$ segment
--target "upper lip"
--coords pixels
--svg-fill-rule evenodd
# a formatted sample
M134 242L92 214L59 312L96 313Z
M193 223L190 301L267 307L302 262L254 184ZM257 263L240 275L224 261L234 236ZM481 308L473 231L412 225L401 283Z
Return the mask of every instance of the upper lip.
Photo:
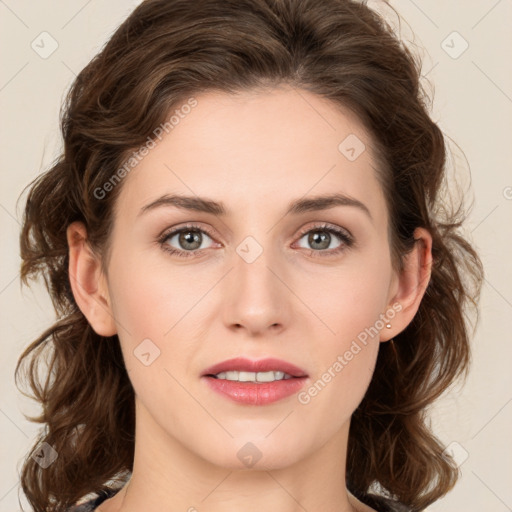
M288 362L274 358L268 358L257 360L252 360L242 357L237 357L216 364L203 371L202 376L211 375L215 375L222 372L229 371L238 371L255 372L280 371L288 374L294 377L307 377L307 374L300 368Z

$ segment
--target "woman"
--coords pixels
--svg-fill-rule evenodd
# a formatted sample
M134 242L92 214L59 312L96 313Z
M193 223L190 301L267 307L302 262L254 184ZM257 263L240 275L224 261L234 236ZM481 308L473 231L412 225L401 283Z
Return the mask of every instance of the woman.
M477 303L482 275L481 260L459 231L461 221L442 200L445 157L443 134L429 117L419 79L420 65L375 12L353 0L316 0L146 0L122 24L99 55L80 73L70 92L62 124L65 151L53 167L30 186L21 238L23 280L42 272L60 319L21 354L17 372L26 361L33 394L42 403L45 430L25 463L21 480L24 492L35 511L235 510L342 511L421 510L448 492L456 482L457 468L426 423L425 410L467 368L470 354L466 308ZM41 383L36 376L48 349L50 378Z

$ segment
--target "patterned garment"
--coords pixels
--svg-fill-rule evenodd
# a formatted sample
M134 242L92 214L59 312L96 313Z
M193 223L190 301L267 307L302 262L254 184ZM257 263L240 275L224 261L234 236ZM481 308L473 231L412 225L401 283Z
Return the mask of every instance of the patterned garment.
M77 505L73 506L68 512L89 512L93 511L102 503L117 493L117 490L108 490L110 491L105 491L101 493L98 493L98 497L92 499L84 503Z
M371 507L378 512L411 512L411 509L407 506L403 504L393 500L382 497L373 494L369 494L359 498L360 501Z

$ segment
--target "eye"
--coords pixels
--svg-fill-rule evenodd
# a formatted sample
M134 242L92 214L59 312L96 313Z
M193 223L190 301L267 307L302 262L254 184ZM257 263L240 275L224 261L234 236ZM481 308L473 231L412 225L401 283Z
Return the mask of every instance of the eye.
M195 225L188 225L166 233L159 240L163 250L180 257L187 257L196 256L206 248L203 244L204 236L205 236L211 240L211 237L205 229ZM177 249L170 244L175 239L174 243L178 245Z
M306 244L313 248L309 250L310 255L323 257L337 255L347 248L352 246L354 242L353 238L349 232L343 229L325 224L321 224L302 232L300 241L305 238ZM333 247L331 244L336 238L341 241L337 246ZM310 248L301 246L306 249Z
M328 257L337 255L354 244L354 240L351 234L343 228L335 227L324 223L300 232L301 237L299 241L306 237L306 244L310 245L311 249L307 247L299 246L304 249L309 250L309 254L314 257ZM162 249L171 254L181 258L193 257L201 255L208 247L203 244L206 238L212 240L213 236L207 229L196 225L190 224L163 234L159 241ZM331 245L336 238L340 241L338 245L333 248Z

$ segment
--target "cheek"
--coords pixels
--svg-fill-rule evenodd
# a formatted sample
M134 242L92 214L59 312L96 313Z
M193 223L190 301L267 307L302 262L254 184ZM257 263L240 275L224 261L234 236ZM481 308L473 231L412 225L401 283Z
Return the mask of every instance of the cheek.
M189 351L183 350L182 327L187 314L198 300L196 291L181 280L171 279L160 269L139 265L131 261L126 261L111 274L112 307L118 329L118 334L126 369L135 392L151 411L160 411L162 422L171 427L181 420L181 416L171 414L170 403L182 403L183 408L191 401L186 393L182 391L175 378L182 382L182 377L176 369L186 373L189 363Z
M390 266L386 264L386 257L379 261L377 257L372 259L360 257L357 262L355 256L350 264L333 267L327 272L319 273L303 282L299 292L304 301L317 316L325 328L325 345L329 351L340 350L349 342L369 330L375 336L375 326L379 331L383 326L378 317L386 312L391 276Z
M380 344L379 337L368 336L364 326L374 322L375 313L367 308L367 303L363 311L355 313L353 307L341 313L337 318L333 316L331 321L337 335L327 334L318 341L312 356L314 371L309 385L297 395L298 408L301 428L305 437L310 436L309 443L313 446L327 441L346 425L354 412L363 399L372 378ZM350 307L350 301L345 304Z
M361 285L343 294L331 295L332 304L327 306L325 319L335 334L323 330L326 334L318 339L312 357L312 367L314 371L311 375L311 383L297 397L302 409L301 417L307 430L311 432L322 430L325 438L335 434L338 429L347 422L364 397L372 378L380 344L379 331L380 324L376 325L382 310L382 301L372 295L373 288ZM333 305L337 297L337 303Z
M317 275L311 282L316 282L315 292L307 294L305 286L302 290L303 296L307 300L312 311L318 312L317 333L314 353L312 355L315 373L312 384L299 398L299 403L324 411L318 415L327 414L333 416L338 415L336 423L350 415L362 399L371 380L380 344L379 332L386 326L381 316L386 314L391 270L386 258L361 258L354 264L331 269L328 278Z
M125 261L123 265L116 268L111 277L112 299L112 307L115 320L120 326L120 334L124 332L135 341L145 338L152 338L162 340L172 330L179 320L185 317L207 290L207 283L192 282L193 275L183 275L183 269L177 269L173 272L169 272L169 268L162 268L162 266L148 266L147 262L137 265L135 261Z

